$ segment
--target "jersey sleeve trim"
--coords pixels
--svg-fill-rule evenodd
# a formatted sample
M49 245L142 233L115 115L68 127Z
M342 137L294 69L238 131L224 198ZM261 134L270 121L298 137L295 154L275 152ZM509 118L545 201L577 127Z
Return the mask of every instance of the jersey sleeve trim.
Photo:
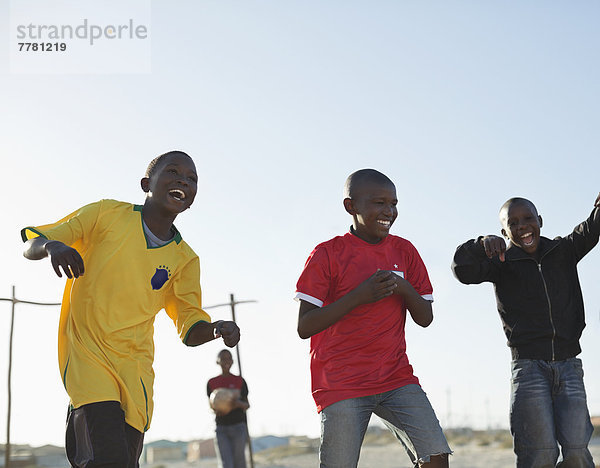
M297 292L295 297L293 298L297 301L303 300L317 306L318 307L322 307L324 302L307 294L299 292Z
M422 298L428 301L433 302L434 302L434 299L432 294L424 294L426 295L422 295Z
M21 237L23 241L24 242L37 237L41 237L47 239L47 237L39 231L36 229L32 227L26 227L21 230Z
M194 327L200 323L209 323L208 321L204 320L199 320L193 324L188 330L183 340L183 342L186 346L187 345L187 341L190 334Z

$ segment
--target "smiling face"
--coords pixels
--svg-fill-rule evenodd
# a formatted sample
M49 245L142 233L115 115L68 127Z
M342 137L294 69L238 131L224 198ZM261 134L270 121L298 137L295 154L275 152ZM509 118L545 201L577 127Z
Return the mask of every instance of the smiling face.
M188 156L183 153L175 152L164 157L153 170L150 176L143 178L141 182L142 188L147 194L147 201L156 207L168 213L176 215L190 207L196 195L197 189L197 175L195 166L193 160Z
M540 241L540 230L542 226L542 218L539 216L535 207L531 202L525 199L516 199L507 201L500 211L500 219L503 227L502 234L510 240L512 244L520 248L530 255L535 254L538 249Z
M353 217L353 232L356 236L369 243L375 244L387 237L389 231L397 216L397 199L395 186L390 182L378 180L368 179L361 182L358 186L353 188L351 198L344 199L344 205L346 209Z

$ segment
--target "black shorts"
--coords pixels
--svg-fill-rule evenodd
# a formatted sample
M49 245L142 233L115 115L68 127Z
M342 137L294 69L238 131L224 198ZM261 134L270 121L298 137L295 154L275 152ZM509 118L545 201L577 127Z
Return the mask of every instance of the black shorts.
M68 460L74 468L138 468L140 455L142 451L144 434L126 423L124 413L120 407L120 403L115 401L107 401L84 405L69 411L67 420L66 439L66 451Z

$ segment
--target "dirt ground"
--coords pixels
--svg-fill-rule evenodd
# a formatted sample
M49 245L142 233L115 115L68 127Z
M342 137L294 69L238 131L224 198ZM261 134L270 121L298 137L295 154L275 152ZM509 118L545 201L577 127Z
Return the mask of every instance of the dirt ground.
M515 464L514 456L510 442L506 437L488 438L478 438L460 439L449 442L454 452L450 459L450 468L513 468ZM318 466L318 455L315 447L292 447L288 446L264 451L254 454L255 468L313 468ZM410 461L403 448L399 443L392 441L387 441L375 443L366 440L362 447L359 468L412 468ZM162 464L162 468L217 468L216 459L202 460L200 463ZM600 437L592 440L590 448L597 467L600 467ZM150 466L145 468L154 468Z
M482 446L475 443L459 446L452 446L454 453L450 459L450 467L455 468L514 468L515 464L514 454L511 448L507 448L496 445L488 446ZM359 468L412 468L410 461L403 448L396 443L379 446L367 445L362 448L359 464ZM319 465L316 453L292 456L277 460L278 464L258 464L257 467L286 468L313 468ZM600 463L600 445L595 445L592 449L592 454L597 465Z

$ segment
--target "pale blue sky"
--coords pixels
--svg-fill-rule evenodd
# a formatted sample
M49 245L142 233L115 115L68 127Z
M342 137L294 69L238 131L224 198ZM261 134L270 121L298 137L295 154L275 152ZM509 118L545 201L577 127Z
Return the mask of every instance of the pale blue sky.
M0 69L0 142L4 179L0 189L6 228L0 232L4 267L0 273L0 296L8 297L13 283L22 299L55 301L61 297L63 281L54 278L49 262L30 263L21 258L20 226L54 221L81 205L104 197L142 203L139 181L150 158L176 147L194 156L200 179L196 204L176 221L180 232L200 256L205 305L226 302L230 294L260 302L238 307L243 370L251 391L250 429L253 434L318 434L320 425L310 393L307 343L295 334L297 305L292 299L296 280L309 253L317 243L346 231L351 221L341 205L343 181L350 172L363 167L376 167L396 182L400 213L391 233L410 239L420 251L434 284L434 323L425 331L412 324L407 327L408 355L443 425L508 426L509 356L490 285L464 287L451 276L450 263L457 244L480 234L499 233L498 207L515 194L533 199L544 219L544 236L565 235L589 214L599 190L599 2L353 1L203 1L152 1L152 74L144 75L9 75L7 41L2 41ZM62 444L67 398L61 385L56 360L58 310L19 306L16 324L12 439L17 442ZM210 437L214 426L205 397L205 381L220 371L214 362L219 343L189 350L178 342L174 328L162 312L156 323L156 390L154 422L146 439ZM582 342L590 411L600 415L600 327L599 254L597 249L579 264L588 322ZM7 342L10 306L0 304L0 341ZM0 28L8 34L8 8L2 5ZM212 311L216 318L228 318L228 309ZM6 406L6 392L0 392L0 415ZM6 358L0 359L0 380L6 373Z

